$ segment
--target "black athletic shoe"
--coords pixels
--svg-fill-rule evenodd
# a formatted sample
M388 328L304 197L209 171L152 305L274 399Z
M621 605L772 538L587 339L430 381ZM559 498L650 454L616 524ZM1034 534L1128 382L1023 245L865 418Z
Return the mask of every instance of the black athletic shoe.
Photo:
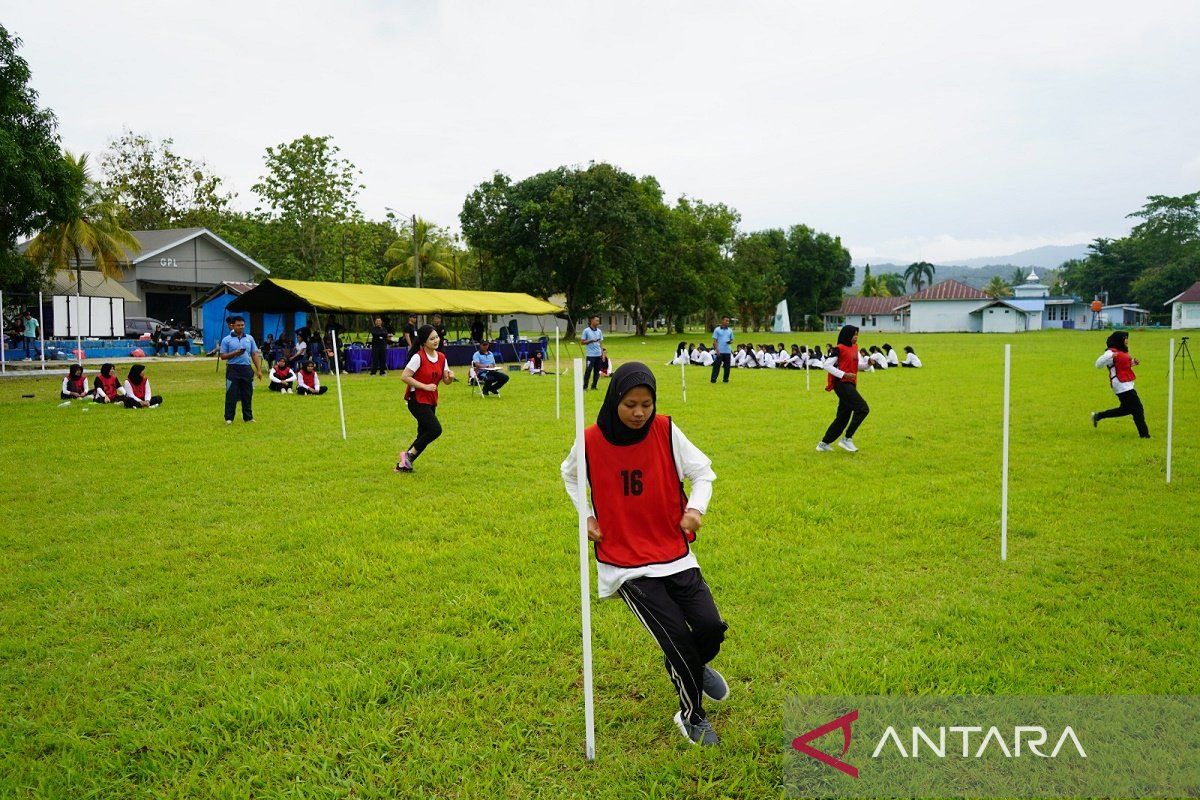
M728 683L720 673L709 666L705 666L702 683L702 693L708 699L715 702L722 702L729 698L730 690Z

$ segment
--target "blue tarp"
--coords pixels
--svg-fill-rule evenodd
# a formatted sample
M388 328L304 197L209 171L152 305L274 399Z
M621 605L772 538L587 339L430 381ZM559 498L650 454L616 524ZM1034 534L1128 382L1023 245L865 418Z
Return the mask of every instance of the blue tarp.
M227 330L225 323L228 306L237 296L227 290L207 300L202 307L202 327L204 338L204 350L207 352L216 346ZM307 312L295 312L293 313L263 313L262 318L262 339L271 334L277 339L285 333L307 325ZM244 312L240 314L249 321L248 315Z

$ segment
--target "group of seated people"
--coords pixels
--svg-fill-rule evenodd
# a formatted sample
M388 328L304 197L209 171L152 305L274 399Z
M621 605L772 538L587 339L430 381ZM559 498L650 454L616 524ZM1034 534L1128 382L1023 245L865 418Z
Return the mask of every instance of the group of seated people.
M145 366L141 364L131 366L123 383L116 377L114 363L104 363L90 386L82 366L78 364L72 364L63 380L60 395L64 406L76 399L90 400L102 404L118 404L130 409L155 408L162 404L163 397L152 393L149 380L145 374Z
M319 334L302 328L293 335L286 334L277 339L269 333L261 346L263 357L273 364L282 359L296 372L302 371L310 360L319 372L329 372L332 361L332 343L328 334L324 338ZM339 355L340 361L345 362L344 347Z
M738 344L732 355L731 362L734 367L753 369L823 369L826 359L837 357L837 349L831 344L826 344L824 351L819 345L810 349L803 345L792 344L789 350L783 342L775 344ZM919 368L923 364L911 346L904 347L906 355L902 361L891 345L885 343L882 347L860 348L859 371L871 371L899 367ZM716 359L716 353L702 344L679 342L675 356L668 364L711 367Z
M161 326L157 325L151 337L151 343L154 349L153 356L166 355L191 355L192 341L191 337L183 329L177 329L168 336Z
M277 358L269 373L268 390L285 394L312 395L323 395L329 388L321 385L315 362L311 360L306 361L300 369L294 370L285 358Z

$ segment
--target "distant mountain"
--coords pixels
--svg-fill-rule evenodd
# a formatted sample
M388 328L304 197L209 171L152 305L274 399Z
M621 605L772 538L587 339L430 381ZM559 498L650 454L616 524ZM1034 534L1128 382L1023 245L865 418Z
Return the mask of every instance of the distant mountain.
M1002 256L967 259L946 263L935 263L936 270L934 282L949 279L954 279L981 289L993 277L998 275L1009 281L1015 269L1035 269L1045 272L1058 268L1064 261L1087 256L1087 244L1060 246L1045 246ZM911 262L901 263L897 258L869 262L873 275L890 272L903 273ZM855 288L861 285L866 262L855 260Z

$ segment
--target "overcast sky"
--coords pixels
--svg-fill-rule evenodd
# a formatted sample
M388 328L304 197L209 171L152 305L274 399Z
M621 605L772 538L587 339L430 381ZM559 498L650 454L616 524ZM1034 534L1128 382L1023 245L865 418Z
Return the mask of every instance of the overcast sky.
M56 111L65 147L98 155L122 129L175 139L177 153L206 161L251 208L265 148L307 134L329 134L363 173L362 208L375 217L387 207L455 228L465 194L498 169L517 179L563 164L610 161L629 172L656 175L670 199L685 194L738 208L744 230L803 223L841 236L856 259L942 260L1009 253L1046 244L1070 244L1127 232L1126 216L1152 194L1180 194L1200 189L1200 9L1197 0L1120 2L774 2L366 2L362 0L266 2L39 2L9 3L0 21L22 40L42 102Z

